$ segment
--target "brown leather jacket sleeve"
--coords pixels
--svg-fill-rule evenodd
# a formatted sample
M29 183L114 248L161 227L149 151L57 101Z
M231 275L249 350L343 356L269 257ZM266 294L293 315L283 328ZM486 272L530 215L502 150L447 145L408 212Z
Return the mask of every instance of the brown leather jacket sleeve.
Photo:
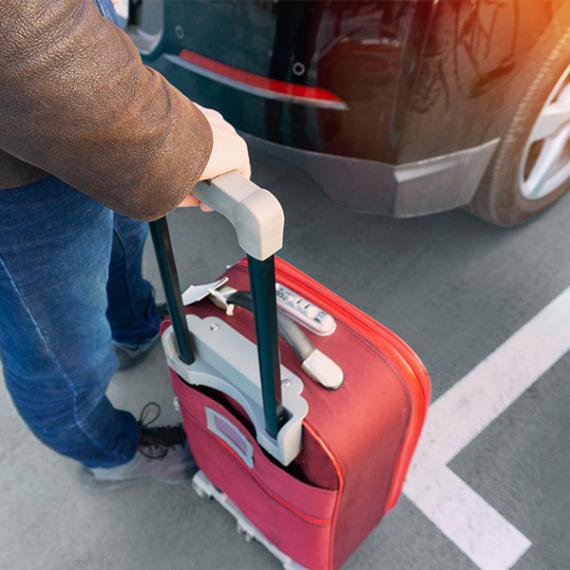
M192 189L206 166L212 148L212 133L207 121L197 108L157 72L143 65L135 47L127 35L100 15L92 0L0 0L0 148L14 157L56 176L114 210L139 219L155 219L173 209Z

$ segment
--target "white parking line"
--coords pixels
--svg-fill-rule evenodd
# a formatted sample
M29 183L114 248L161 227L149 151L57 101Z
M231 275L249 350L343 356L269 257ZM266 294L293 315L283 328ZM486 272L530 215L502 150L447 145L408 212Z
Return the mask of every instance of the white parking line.
M530 541L447 467L448 463L564 355L570 350L570 291L569 287L435 402L431 405L423 433L404 488L405 493L434 524L483 570L504 570L510 568L531 545Z

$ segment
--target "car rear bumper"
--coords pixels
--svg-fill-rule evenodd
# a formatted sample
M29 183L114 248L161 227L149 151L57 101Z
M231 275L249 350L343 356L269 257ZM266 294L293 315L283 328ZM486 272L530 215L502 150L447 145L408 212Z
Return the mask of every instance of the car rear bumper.
M415 162L398 165L308 151L277 144L243 133L251 148L257 149L294 164L310 175L330 198L341 205L355 211L399 217L411 217L440 212L467 205L471 201L492 158L500 139L495 139L479 146Z

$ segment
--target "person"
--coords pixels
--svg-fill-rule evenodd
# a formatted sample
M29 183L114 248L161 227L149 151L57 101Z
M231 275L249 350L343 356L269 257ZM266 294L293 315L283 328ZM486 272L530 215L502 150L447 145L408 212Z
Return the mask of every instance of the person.
M155 71L144 66L132 41L115 23L110 0L3 0L0 4L0 232L0 354L6 386L17 411L38 439L55 451L81 463L93 481L121 481L149 477L168 479L186 476L191 463L181 426L153 427L157 410L147 406L138 420L126 411L115 409L104 394L119 362L123 368L141 360L158 338L160 312L155 303L152 286L142 277L141 259L149 221L159 218L178 206L200 206L190 193L197 182L233 170L251 176L246 144L220 114L194 104Z

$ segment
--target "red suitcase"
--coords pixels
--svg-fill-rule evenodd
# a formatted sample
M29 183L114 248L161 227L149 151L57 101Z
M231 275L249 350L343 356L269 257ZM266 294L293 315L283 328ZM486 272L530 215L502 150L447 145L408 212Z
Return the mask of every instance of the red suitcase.
M163 338L171 379L191 448L200 470L193 480L198 493L215 498L238 519L238 528L264 544L290 569L330 570L339 568L397 501L426 413L430 392L428 373L412 350L392 332L286 262L276 258L275 269L281 311L275 312L275 283L272 252L280 247L280 238L262 252L252 242L263 242L265 229L273 235L283 231L279 205L269 193L228 174L194 193L230 218L249 257L227 270L225 283L214 283L207 296L186 307L187 320L183 319L177 279L164 219L151 227L174 327L168 321L163 324ZM256 226L235 212L247 202L264 205L254 212L258 225L249 236L242 225ZM254 321L249 293L248 262L253 286ZM238 185L232 209L223 203ZM258 334L259 371L254 343ZM277 321L283 339L277 341ZM288 316L305 326L298 328Z

